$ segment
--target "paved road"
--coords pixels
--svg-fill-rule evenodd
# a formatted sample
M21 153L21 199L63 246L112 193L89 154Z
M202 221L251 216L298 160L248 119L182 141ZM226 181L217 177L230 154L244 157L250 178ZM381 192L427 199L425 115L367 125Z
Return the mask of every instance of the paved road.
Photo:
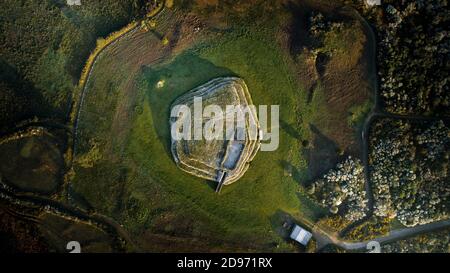
M371 241L375 241L381 244L379 245L387 244L392 242L410 237L424 233L433 231L445 228L450 226L450 220L443 220L445 221L440 221L414 227L395 230L391 232L386 236L376 238ZM352 243L343 241L337 241L335 244L347 250L351 250L366 249L367 243L370 241L363 242Z
M317 227L313 230L313 234L318 244L318 250L329 244L332 244L340 247L346 250L364 250L367 248L367 244L372 241L376 241L382 245L386 244L421 234L438 230L450 227L450 219L434 222L429 224L421 225L409 228L405 228L391 231L388 235L379 237L372 240L360 242L350 242L342 240L333 235L326 232Z

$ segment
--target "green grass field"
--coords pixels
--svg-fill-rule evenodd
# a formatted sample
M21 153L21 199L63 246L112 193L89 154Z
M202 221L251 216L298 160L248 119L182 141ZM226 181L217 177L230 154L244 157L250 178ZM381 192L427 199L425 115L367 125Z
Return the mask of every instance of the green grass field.
M297 168L304 177L306 170L306 162L301 155L300 140L281 130L280 148L275 152L260 152L244 177L232 186L226 187L220 196L214 194L213 189L208 183L177 170L169 151L170 140L169 111L171 103L180 95L216 77L237 75L246 81L255 104L280 105L282 120L296 129L304 139L308 139L308 133L302 131L302 124L297 123L296 115L292 115L292 111L303 114L299 109L304 107L304 94L297 84L290 77L291 73L280 50L261 39L244 35L237 35L233 37L225 37L219 41L208 43L208 47L190 50L162 65L145 69L142 76L141 92L145 94L143 112L135 121L128 150L130 157L137 162L141 162L150 173L148 178L142 173L143 177L135 180L137 189L145 187L149 179L157 180L165 190L171 192L168 203L172 205L179 204L187 211L187 215L199 215L209 223L207 229L222 231L216 235L238 241L250 237L262 242L279 239L272 232L270 219L279 210L295 215L305 217L314 221L324 212L313 205L299 201L298 191L300 182L285 174L285 161ZM165 80L166 84L164 88L159 89L155 86L159 80ZM142 203L152 196L143 196ZM177 214L180 208L176 208L172 211Z
M204 243L205 249L220 249L224 245L234 245L240 247L233 249L269 251L292 251L295 247L280 236L281 216L287 214L301 223L314 223L328 212L309 199L304 192L304 186L311 178L309 167L305 154L305 143L313 143L316 132L311 131L312 124L320 128L327 128L328 118L332 115L325 105L326 91L319 83L308 103L307 93L298 79L292 57L276 40L277 17L263 22L268 26L251 27L251 24L241 24L226 32L199 39L176 54L157 63L141 67L135 78L134 99L129 108L132 113L127 125L129 129L121 141L115 141L120 137L111 133L116 124L112 124L120 102L126 98L121 89L126 88L126 61L114 75L107 72L114 60L106 53L98 62L90 83L85 109L80 126L80 147L75 164L75 176L72 185L80 203L116 219L140 242L152 234L160 234L177 238L193 238ZM170 135L169 120L170 106L177 97L214 78L224 76L238 76L246 82L255 105L280 105L280 147L274 152L259 152L246 174L237 182L224 188L220 196L214 192L215 184L192 176L178 169L170 152ZM159 39L147 38L146 43L149 48L161 46ZM147 250L158 249L149 243L141 243L140 247ZM173 245L165 251L177 251L177 245ZM161 89L156 86L162 79L165 84ZM123 43L133 43L131 38ZM120 142L123 146L111 145ZM161 34L165 29L158 29Z

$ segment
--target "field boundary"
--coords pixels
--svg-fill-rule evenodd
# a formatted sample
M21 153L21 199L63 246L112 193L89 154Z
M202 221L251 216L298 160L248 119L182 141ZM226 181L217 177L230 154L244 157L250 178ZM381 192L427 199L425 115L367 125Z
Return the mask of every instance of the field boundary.
M68 162L72 162L75 152L75 148L78 125L82 106L83 106L84 99L88 82L97 61L102 52L128 34L140 27L142 20L155 17L163 11L166 5L166 1L164 0L161 5L151 12L146 15L146 18L131 22L126 26L121 29L110 34L105 38L98 39L96 47L89 56L84 67L73 97L72 104L72 108L70 112L69 124L72 126L72 136L66 156Z

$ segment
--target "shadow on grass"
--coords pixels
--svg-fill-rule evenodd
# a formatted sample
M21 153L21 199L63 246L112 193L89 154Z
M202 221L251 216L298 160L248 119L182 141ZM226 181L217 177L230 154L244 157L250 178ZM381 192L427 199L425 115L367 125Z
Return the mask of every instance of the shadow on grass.
M218 183L215 181L205 180L205 182L208 186L210 188L214 191L216 191L216 190Z
M309 184L327 171L334 167L340 159L339 153L339 149L336 143L324 134L314 125L310 123L310 128L313 135L313 143L307 148L303 149L304 156L308 159L309 180L308 185Z
M142 73L145 91L146 92L153 119L153 125L159 139L163 145L168 155L172 157L170 149L171 145L170 126L169 121L171 105L175 99L187 92L217 77L236 76L233 72L225 68L215 66L214 64L189 52L176 57L173 61L154 67L144 67ZM158 89L156 84L161 80L165 81L165 86Z

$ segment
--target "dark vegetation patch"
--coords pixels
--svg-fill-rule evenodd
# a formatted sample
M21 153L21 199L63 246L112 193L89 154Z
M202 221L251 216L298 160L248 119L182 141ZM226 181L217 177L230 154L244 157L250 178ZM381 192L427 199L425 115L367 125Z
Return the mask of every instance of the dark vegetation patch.
M12 140L1 145L0 148L0 174L3 181L23 191L29 191L48 194L55 191L61 181L63 170L64 162L61 151L52 137L45 135L41 136L33 136Z
M80 243L82 253L110 253L115 251L113 241L109 235L105 232L93 225L66 219L55 215L44 213L39 218L39 230L42 235L40 236L44 237L52 252L63 253L71 251L66 249L68 242L72 241L76 241Z
M105 1L83 0L81 6L67 6L64 0L35 0L25 1L5 0L0 3L0 61L1 70L0 128L11 126L23 119L28 119L35 116L42 117L50 116L63 122L70 108L72 91L75 86L85 62L90 52L95 46L96 39L122 27L135 17L145 12L145 1L134 0L118 1L109 0Z

